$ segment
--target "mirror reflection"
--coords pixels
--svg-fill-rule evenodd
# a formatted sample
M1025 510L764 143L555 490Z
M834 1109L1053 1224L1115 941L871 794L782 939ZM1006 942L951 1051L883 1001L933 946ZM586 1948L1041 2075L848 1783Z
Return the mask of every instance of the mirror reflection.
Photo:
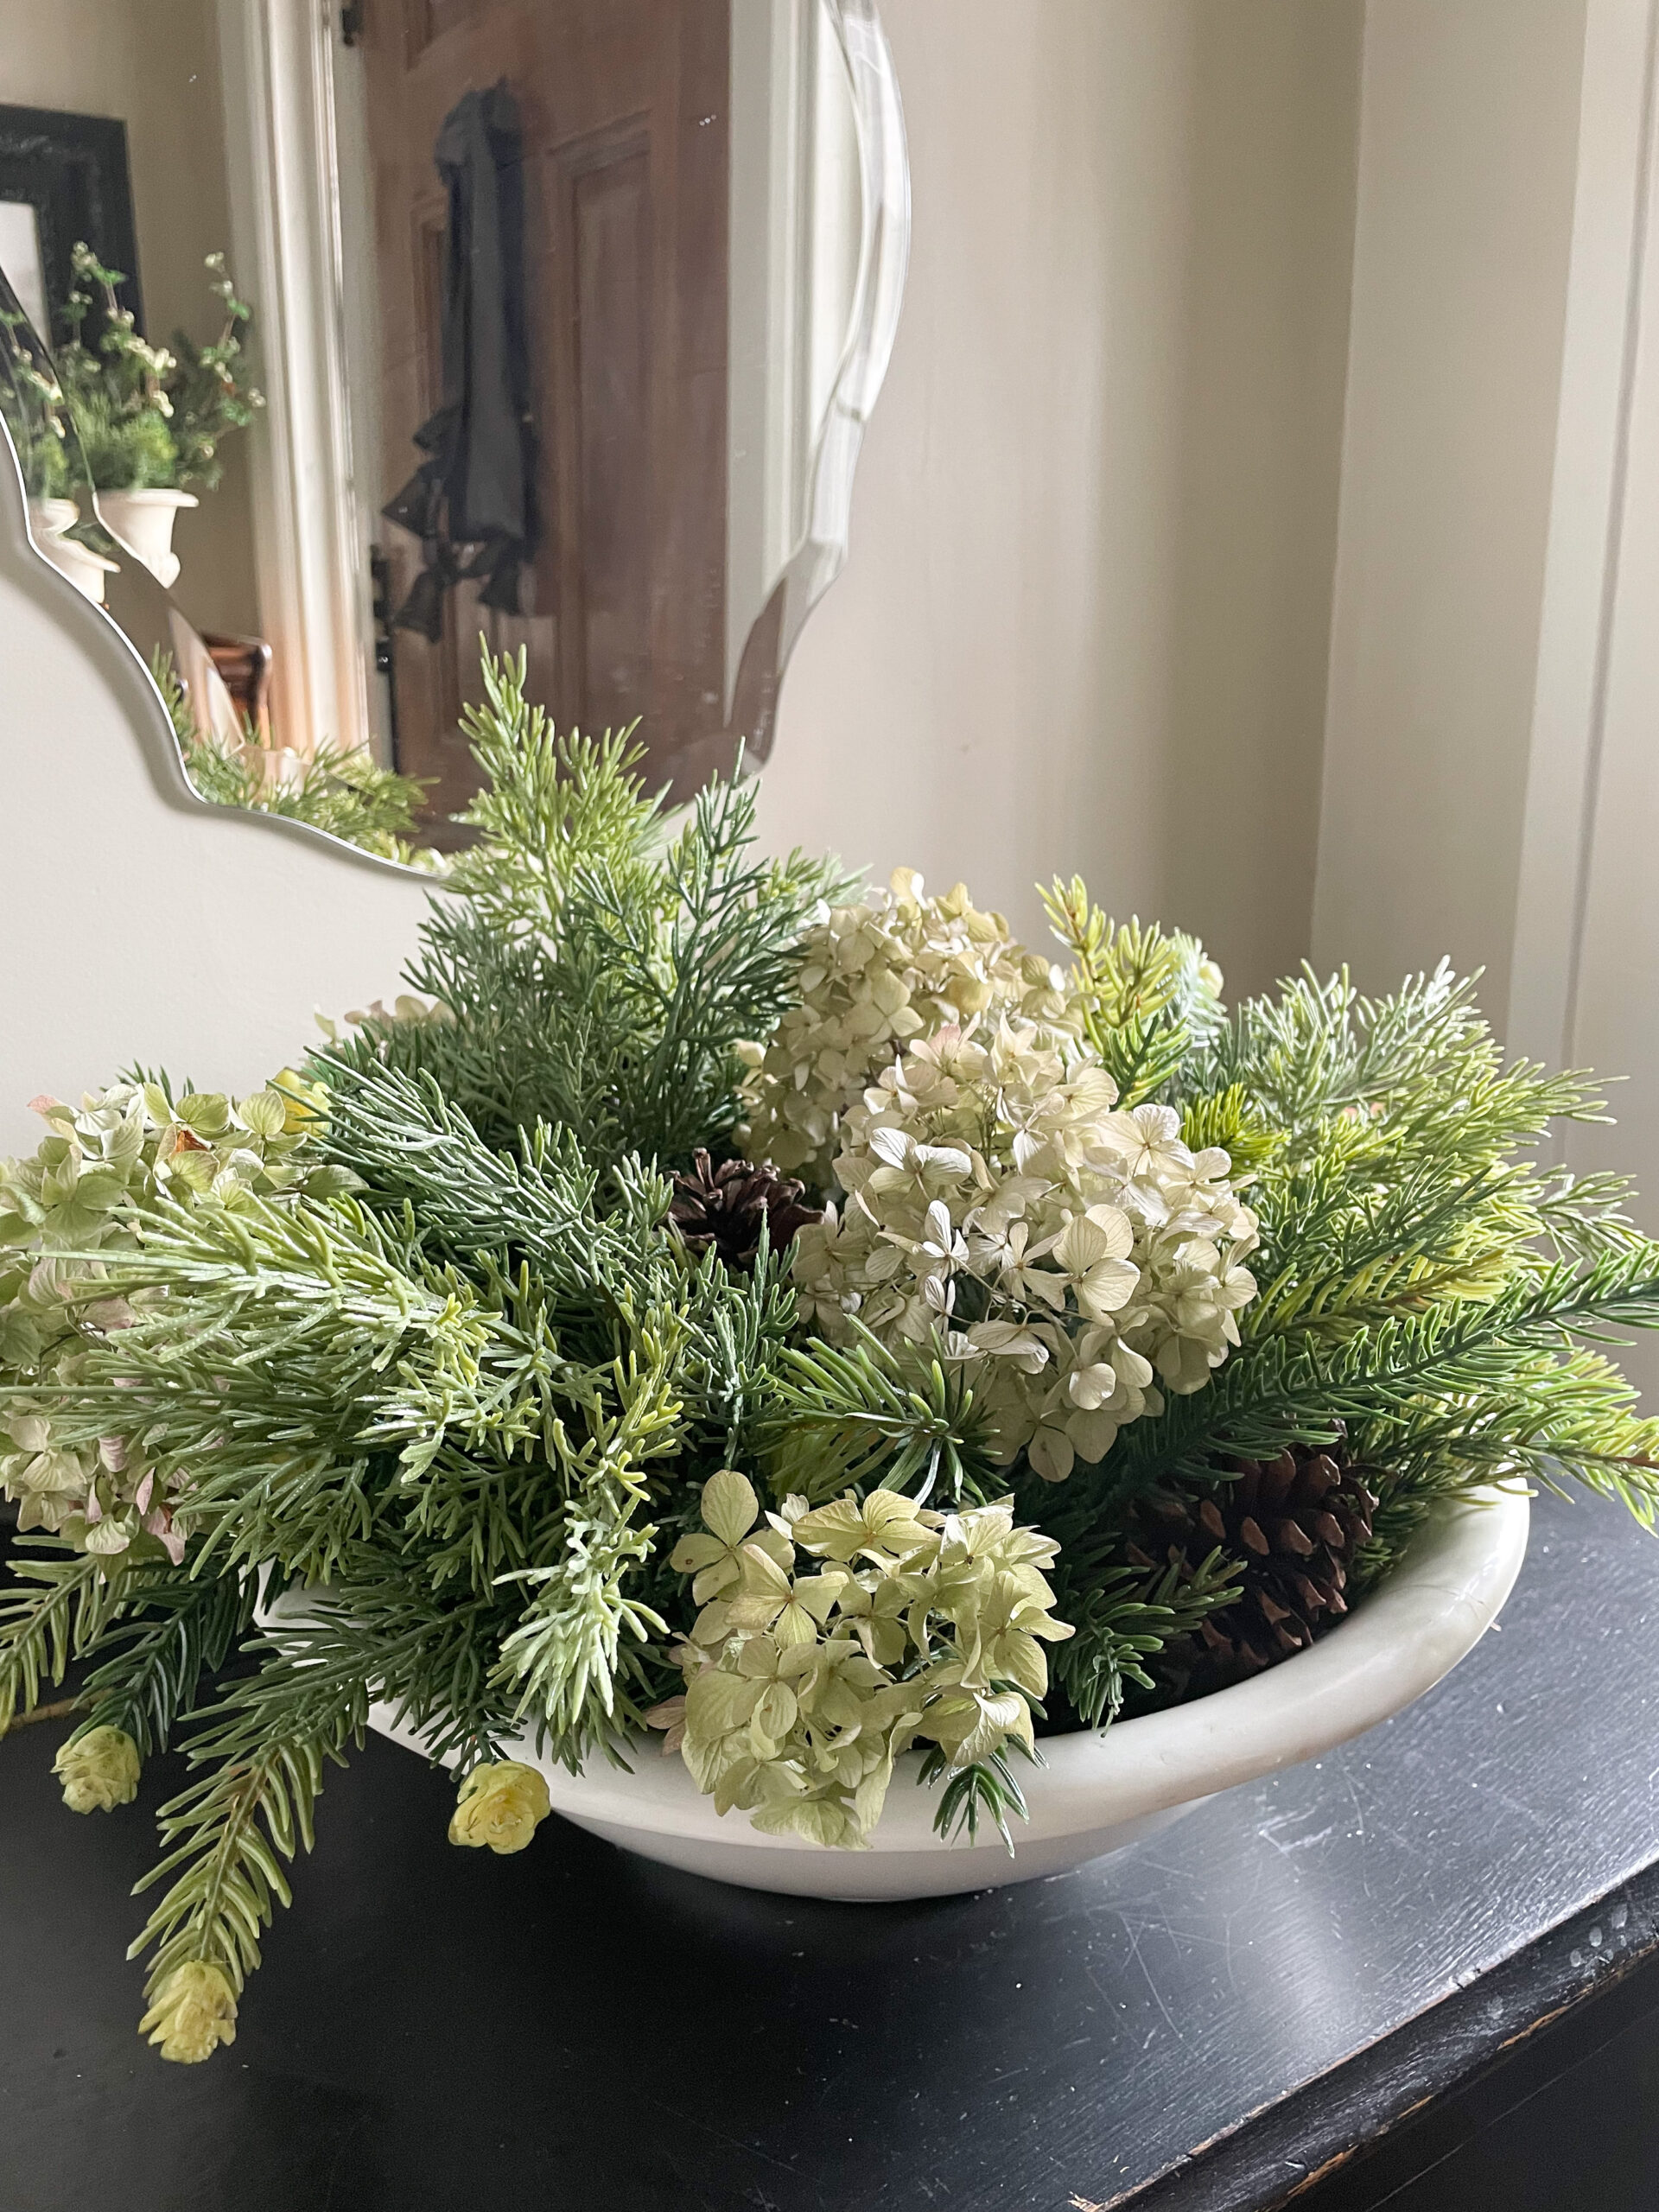
M474 775L459 718L479 693L478 643L527 657L530 690L564 728L639 728L652 777L682 793L770 749L783 666L805 616L839 566L862 416L884 362L902 266L902 177L871 137L896 130L897 104L870 10L822 0L375 0L343 10L313 56L217 25L212 0L174 0L168 14L201 17L168 62L152 53L129 118L0 108L0 267L6 279L0 404L24 473L35 546L118 622L154 670L204 796L295 812L398 859L454 844ZM266 100L272 130L315 111L330 254L289 255L304 283L276 287L248 146L225 124ZM309 507L345 499L355 575L317 576ZM318 611L344 626L349 682L322 687ZM7 117L61 156L9 164ZM301 401L337 426L333 448L305 448ZM169 93L189 132L156 129ZM114 27L132 0L100 0Z
M120 296L128 281L77 242L60 345L48 354L9 279L0 272L0 407L23 474L31 535L38 550L90 600L105 607L141 655L166 705L190 781L205 800L302 819L391 861L426 868L437 864L419 822L423 787L379 763L366 743L344 748L326 741L302 753L273 734L268 701L271 648L262 638L199 632L169 590L181 573L171 532L178 516L199 505L186 482L217 489L223 468L215 448L230 429L245 428L264 400L236 378L246 315L215 256L209 270L226 315L218 340L197 348L181 334L173 351L148 345Z

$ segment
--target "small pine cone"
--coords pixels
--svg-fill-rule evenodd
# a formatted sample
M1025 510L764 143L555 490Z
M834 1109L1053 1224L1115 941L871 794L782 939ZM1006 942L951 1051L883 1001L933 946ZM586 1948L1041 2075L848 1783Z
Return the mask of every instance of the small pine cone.
M1370 1537L1376 1498L1340 1440L1325 1447L1294 1444L1268 1463L1235 1458L1222 1462L1236 1478L1195 1495L1149 1499L1138 1515L1128 1556L1148 1567L1167 1561L1193 1572L1215 1548L1243 1563L1236 1600L1207 1618L1194 1633L1167 1648L1160 1670L1182 1695L1197 1696L1245 1679L1308 1645L1347 1611L1344 1590L1356 1551Z
M781 1176L772 1166L734 1159L714 1165L707 1150L697 1149L690 1172L676 1174L670 1217L691 1250L701 1253L712 1244L728 1269L748 1268L756 1258L763 1221L767 1224L770 1248L774 1254L785 1249L801 1228L823 1217L820 1211L801 1203L805 1191L801 1182Z

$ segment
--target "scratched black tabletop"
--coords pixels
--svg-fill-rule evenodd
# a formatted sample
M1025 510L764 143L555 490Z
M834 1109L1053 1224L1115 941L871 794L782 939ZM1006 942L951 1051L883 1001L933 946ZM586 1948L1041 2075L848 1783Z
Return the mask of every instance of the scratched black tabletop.
M1659 1546L1608 1506L1540 1500L1526 1571L1497 1631L1418 1706L1324 1760L1211 1801L1152 1842L1071 1875L972 1897L893 1907L828 1906L737 1891L651 1866L550 1821L531 1851L505 1861L448 1847L448 1785L410 1756L376 1741L326 1786L316 1845L248 1995L237 2044L200 2069L162 2066L136 2039L139 1972L122 1959L141 1910L126 1892L153 1855L146 1813L176 1781L156 1767L137 1806L111 1817L64 1813L48 1770L56 1730L33 1728L0 1745L0 2203L7 2212L453 2212L455 2207L672 2212L1007 2212L1118 2204L1159 2180L1158 2201L1203 2202L1206 2160L1261 2115L1302 2111L1306 2088L1459 1993L1490 1987L1495 2034L1517 2001L1501 1969L1595 1905L1601 1916L1560 1967L1588 1980L1654 1928L1618 1899L1659 1856ZM1271 2152L1287 2188L1314 2153L1290 2125ZM1279 2182L1260 2176L1228 2202L1274 2202Z

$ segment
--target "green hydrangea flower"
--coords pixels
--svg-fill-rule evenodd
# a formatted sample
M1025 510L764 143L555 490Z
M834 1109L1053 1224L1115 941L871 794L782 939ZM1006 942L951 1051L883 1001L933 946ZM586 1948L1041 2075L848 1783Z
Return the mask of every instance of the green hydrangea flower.
M923 1510L909 1498L881 1488L809 1511L796 1499L768 1518L764 1539L749 1537L760 1507L748 1481L728 1469L704 1484L702 1509L709 1535L685 1537L673 1556L681 1573L722 1577L680 1650L687 1690L647 1715L721 1812L744 1809L763 1833L794 1833L830 1847L861 1848L880 1816L897 1759L918 1740L939 1745L947 1777L1013 1745L1033 1751L1031 1707L1048 1686L1044 1645L1073 1632L1052 1617L1052 1596L1043 1571L1058 1550L1053 1541L1018 1527L1007 1503L949 1516ZM796 1550L824 1562L819 1573L795 1573Z

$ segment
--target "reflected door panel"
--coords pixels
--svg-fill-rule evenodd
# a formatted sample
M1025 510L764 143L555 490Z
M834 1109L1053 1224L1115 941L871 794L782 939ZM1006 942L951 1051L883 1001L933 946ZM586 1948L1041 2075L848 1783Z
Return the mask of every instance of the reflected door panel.
M448 594L439 641L400 631L392 643L400 766L435 781L433 813L448 815L468 796L472 765L455 722L476 684L475 639L481 629L498 650L527 649L533 692L547 700L561 723L596 730L642 719L656 774L725 714L729 0L564 0L554 6L482 0L440 6L380 1L368 10L365 50L384 353L382 483L395 489L419 456L411 441L441 401L445 199L435 181L431 149L461 93L504 82L517 105L523 144L525 286L539 534L516 617L480 607L478 586L460 582ZM423 554L407 531L387 529L394 600L411 587Z

